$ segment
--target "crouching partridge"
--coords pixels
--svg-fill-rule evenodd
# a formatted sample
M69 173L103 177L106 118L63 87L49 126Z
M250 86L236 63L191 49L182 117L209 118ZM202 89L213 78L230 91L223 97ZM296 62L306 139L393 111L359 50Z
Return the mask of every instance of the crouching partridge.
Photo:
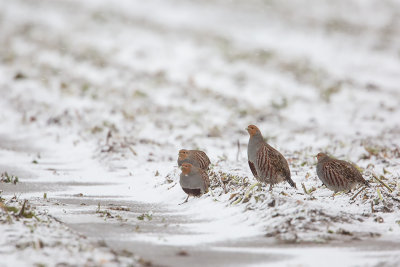
M207 170L210 163L210 161L208 157L205 152L198 150L191 150L181 149L179 152L178 162L178 166L180 166L185 162L189 163L196 167L200 168L204 170Z
M246 129L250 136L248 146L248 163L253 174L256 179L260 182L266 184L270 184L270 191L274 185L281 182L286 181L293 187L296 188L296 185L292 179L288 163L282 154L278 151L265 142L261 133L259 129L254 125L249 125Z
M318 163L317 164L317 174L319 178L326 187L331 190L335 192L348 190L352 190L359 184L370 186L368 182L364 179L362 175L358 170L358 169L348 162L341 160L335 159L330 157L324 153L318 153L317 156Z
M210 184L209 178L207 172L202 169L192 165L192 164L186 162L181 165L182 172L180 176L180 184L184 192L188 195L186 199L182 204L188 201L189 196L200 196L203 194L208 192L208 188Z

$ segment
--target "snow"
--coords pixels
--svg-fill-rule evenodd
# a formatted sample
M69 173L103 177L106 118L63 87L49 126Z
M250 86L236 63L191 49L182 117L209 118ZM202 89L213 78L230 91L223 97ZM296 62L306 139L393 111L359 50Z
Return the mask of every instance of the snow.
M347 265L373 265L382 262L395 263L399 261L391 251L369 253L354 246L351 250L329 246L321 248L301 247L226 248L215 244L265 236L268 242L306 244L311 243L397 241L400 235L399 215L400 88L400 75L398 1L312 1L186 1L71 1L18 1L0 1L0 95L0 146L1 170L20 176L20 186L48 185L42 190L20 190L19 199L29 199L31 204L68 224L104 222L94 205L80 206L56 205L80 195L79 200L149 204L150 213L158 223L161 216L182 218L176 231L126 234L112 240L136 240L172 246L210 246L213 250L242 251L259 254L271 252L289 256L277 263L287 266L297 263L309 266L340 254ZM247 134L244 129L249 124L257 124L270 144L280 150L289 162L297 190L285 184L277 185L271 194L265 187L248 191L254 180L247 165ZM322 186L315 173L316 153L326 151L337 157L357 163L373 186L351 199L355 192L332 197L332 192ZM180 206L186 196L179 186L179 171L175 162L180 148L203 149L212 161L212 192ZM121 215L129 225L137 225L140 212L109 211L113 217L106 220L111 226ZM2 193L3 198L11 198L15 190L7 184ZM11 267L21 255L18 250L6 259ZM375 181L373 172L393 189L392 193ZM47 251L49 264L56 264L57 251ZM216 178L225 178L228 192L224 193ZM22 224L7 225L17 231L26 231ZM55 228L62 233L68 232L54 222ZM302 184L309 190L315 188L310 194L303 193ZM378 187L384 199L379 199ZM24 76L17 80L17 72ZM45 192L49 201L42 199Z

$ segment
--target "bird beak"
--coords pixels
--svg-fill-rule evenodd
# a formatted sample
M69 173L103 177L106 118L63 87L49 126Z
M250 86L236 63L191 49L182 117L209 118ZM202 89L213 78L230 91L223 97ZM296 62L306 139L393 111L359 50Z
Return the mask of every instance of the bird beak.
M249 129L250 128L246 127L245 130L248 131Z

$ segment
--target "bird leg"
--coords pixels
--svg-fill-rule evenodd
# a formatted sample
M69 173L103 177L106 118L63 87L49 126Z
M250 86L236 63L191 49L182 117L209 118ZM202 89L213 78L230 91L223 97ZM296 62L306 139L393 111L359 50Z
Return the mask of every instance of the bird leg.
M177 205L181 205L187 202L188 202L189 195L188 195L184 202L183 202Z
M270 192L272 192L273 186L273 184L270 184L269 191Z

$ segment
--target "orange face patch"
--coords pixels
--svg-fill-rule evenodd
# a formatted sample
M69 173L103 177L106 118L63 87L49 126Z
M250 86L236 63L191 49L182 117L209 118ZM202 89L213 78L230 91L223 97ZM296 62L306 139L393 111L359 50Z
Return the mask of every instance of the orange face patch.
M190 173L192 166L190 163L183 163L181 167L182 171L182 173L186 175Z
M250 135L251 136L252 136L258 133L259 131L258 127L254 125L249 125L246 129Z
M183 149L179 151L179 160L183 160L187 158L189 153L187 150Z

